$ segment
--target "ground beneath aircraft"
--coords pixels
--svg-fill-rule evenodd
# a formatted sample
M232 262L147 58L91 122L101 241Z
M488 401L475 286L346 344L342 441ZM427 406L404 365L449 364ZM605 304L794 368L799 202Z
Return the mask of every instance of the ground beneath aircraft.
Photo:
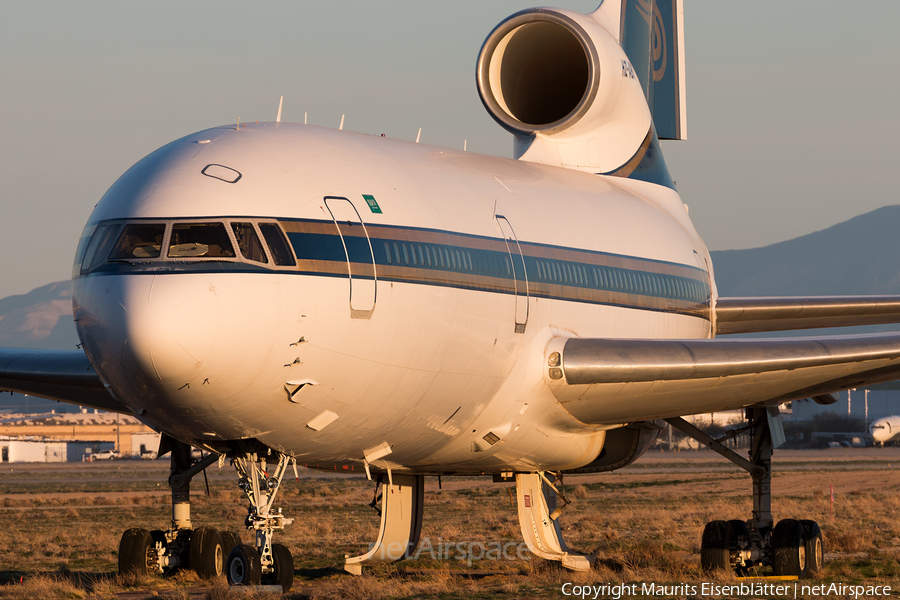
M371 507L372 485L362 477L302 470L299 482L287 481L280 504L295 520L280 539L295 553L295 587L285 598L380 598L559 597L562 583L684 583L710 579L699 570L699 538L704 523L713 519L746 518L750 511L749 477L710 451L651 452L627 469L612 473L566 478L566 490L572 502L560 519L569 545L598 557L596 571L578 575L542 568L515 555L523 555L512 486L480 478L462 478L428 479L423 537L418 559L376 569L359 579L341 572L344 554L357 554L376 538L378 519ZM0 598L66 597L141 600L147 598L210 599L282 597L263 590L241 595L220 581L200 582L192 572L138 581L123 581L114 576L120 532L129 527L165 528L170 517L167 487L168 461L121 460L101 463L5 465L0 473ZM881 583L900 589L900 448L776 451L773 484L775 518L801 515L819 521L826 538L826 581ZM236 530L247 512L231 469L208 468L209 497L202 477L193 479L193 524Z

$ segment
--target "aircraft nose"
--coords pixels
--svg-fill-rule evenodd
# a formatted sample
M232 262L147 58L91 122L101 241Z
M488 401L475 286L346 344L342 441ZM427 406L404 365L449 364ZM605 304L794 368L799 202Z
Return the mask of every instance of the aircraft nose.
M132 332L136 352L146 350L156 375L164 382L189 381L193 373L199 370L215 345L219 326L218 303L215 286L202 274L177 277L154 276L149 288L145 302L133 298L128 330Z
M94 289L94 296L99 298L104 323L103 356L112 361L118 358L118 365L105 365L124 372L139 373L146 379L177 386L191 381L213 349L219 332L219 311L216 287L202 274L183 274L176 277L161 275L146 275L111 278Z

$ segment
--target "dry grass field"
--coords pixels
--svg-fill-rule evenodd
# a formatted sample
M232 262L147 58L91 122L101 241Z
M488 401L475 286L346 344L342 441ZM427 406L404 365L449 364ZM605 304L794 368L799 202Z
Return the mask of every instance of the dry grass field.
M428 478L423 539L426 545L417 559L370 570L363 577L353 577L340 571L344 555L360 553L376 536L379 518L369 506L374 486L362 477L307 471L284 484L280 504L295 521L280 538L294 553L296 576L294 588L284 598L561 598L563 582L603 584L622 582L688 583L711 580L699 570L699 538L704 524L711 519L747 518L750 509L749 478L712 452L649 453L628 469L608 474L566 478L566 489L573 502L560 517L569 546L597 556L596 568L588 574L572 574L515 556L519 535L513 487L483 478L445 478L440 491L436 479ZM0 474L0 598L226 599L282 597L268 592L229 590L224 581L200 581L190 572L137 581L116 577L118 539L126 527L164 528L170 520L166 461L121 461L87 464L6 464ZM822 581L881 583L900 590L900 449L843 449L839 450L777 452L773 486L776 517L812 518L820 522L826 541L826 568ZM209 468L209 497L201 476L193 481L193 524L236 530L247 511L231 468ZM507 556L497 558L497 548L505 548ZM836 500L832 506L830 492L833 484Z

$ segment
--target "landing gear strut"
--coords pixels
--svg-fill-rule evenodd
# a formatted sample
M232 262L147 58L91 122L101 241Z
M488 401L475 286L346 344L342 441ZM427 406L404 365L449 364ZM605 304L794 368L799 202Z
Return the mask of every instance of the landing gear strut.
M776 575L805 578L813 575L823 567L823 540L818 524L810 520L784 519L775 524L771 510L771 460L774 448L785 441L777 407L748 407L745 413L747 425L729 432L719 440L714 439L680 417L666 420L672 427L706 445L749 473L752 480L753 510L749 520L712 521L704 527L701 544L701 565L704 570L733 570L739 575L745 575L758 566L770 565ZM723 442L745 431L749 433L751 444L748 460L727 447Z
M211 454L192 464L191 446L163 435L160 446L160 454L171 452L169 481L172 501L172 520L169 529L148 531L142 528L133 528L124 532L119 547L118 569L120 574L135 574L162 573L179 568L191 568L202 578L210 578L223 573L224 559L235 545L240 543L240 539L236 534L207 527L192 528L190 507L190 482L193 477L218 460L218 455Z
M248 529L255 531L255 545L236 545L228 556L225 570L228 581L231 585L257 585L261 583L281 586L284 591L288 591L293 583L294 572L293 559L289 550L284 545L272 543L273 533L292 523L293 519L285 518L280 509L274 510L274 501L284 475L289 465L293 466L296 474L296 464L295 459L268 449L265 455L247 451L242 457L235 457L232 462L240 477L238 485L248 498L250 505L245 523ZM271 475L267 470L267 457L273 454L278 461Z

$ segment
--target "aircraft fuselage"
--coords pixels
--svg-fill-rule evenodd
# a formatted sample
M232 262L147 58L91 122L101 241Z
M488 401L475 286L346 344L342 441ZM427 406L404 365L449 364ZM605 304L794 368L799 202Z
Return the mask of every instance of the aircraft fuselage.
M76 258L73 288L75 318L85 350L110 392L149 425L197 446L253 437L309 466L360 472L363 459L389 446L390 453L368 461L377 467L422 473L471 473L572 468L591 462L602 449L605 428L585 425L568 414L548 388L545 349L553 336L676 338L711 338L714 290L708 253L675 190L643 182L309 126L269 123L202 131L166 145L136 164L112 186L92 213ZM293 255L285 256L278 235Z

